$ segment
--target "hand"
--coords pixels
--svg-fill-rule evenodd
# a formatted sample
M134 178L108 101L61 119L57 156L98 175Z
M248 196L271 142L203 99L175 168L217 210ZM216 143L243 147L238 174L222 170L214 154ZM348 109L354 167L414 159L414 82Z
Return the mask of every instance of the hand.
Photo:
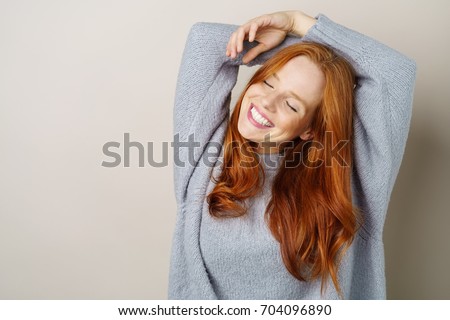
M284 40L288 33L294 33L302 37L317 20L299 11L284 11L263 15L250 20L246 23L240 26L230 37L227 47L226 55L234 59L243 49L243 41L247 40L250 42L257 41L258 45L248 51L244 56L242 60L245 64L252 60L261 53L269 50L275 47Z

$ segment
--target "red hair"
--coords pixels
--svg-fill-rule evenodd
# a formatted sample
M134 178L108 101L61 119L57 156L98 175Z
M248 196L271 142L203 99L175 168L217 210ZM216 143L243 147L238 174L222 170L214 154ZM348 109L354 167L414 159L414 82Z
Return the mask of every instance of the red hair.
M321 292L330 276L338 293L342 296L337 274L338 266L345 251L350 245L358 228L360 215L357 209L352 205L350 179L352 168L353 124L352 120L353 104L354 71L348 62L323 45L303 42L292 45L281 50L263 64L252 77L237 102L228 125L224 143L224 155L222 171L213 190L207 197L210 215L217 217L238 217L247 213L243 200L256 194L261 190L264 180L264 171L255 151L257 144L242 137L238 130L238 118L244 94L251 85L263 81L276 72L292 58L302 55L312 60L322 71L326 80L322 101L317 107L311 126L314 137L312 141L305 141L298 138L292 141L290 147L284 149L284 156L273 182L272 189L272 197L266 209L265 218L273 236L280 244L281 256L288 271L298 280L305 281L321 278L322 282ZM339 150L340 158L333 160L333 141L330 141L330 134L334 142L347 141Z

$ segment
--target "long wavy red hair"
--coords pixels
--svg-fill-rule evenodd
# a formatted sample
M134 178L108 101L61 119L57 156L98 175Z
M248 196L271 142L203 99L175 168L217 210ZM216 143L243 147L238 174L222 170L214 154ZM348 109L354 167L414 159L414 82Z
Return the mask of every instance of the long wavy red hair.
M279 242L283 261L288 271L298 280L308 281L320 278L322 282L321 288L322 294L327 281L330 276L338 293L342 298L342 291L337 277L339 263L345 251L349 247L360 224L360 214L352 204L350 178L352 169L353 127L352 119L354 99L353 94L355 79L354 72L350 64L324 45L303 42L292 45L281 50L261 66L247 84L236 104L225 137L222 170L211 193L207 197L210 215L217 217L238 217L244 215L247 210L243 200L259 193L264 182L264 171L256 151L256 143L243 138L238 131L238 121L242 100L247 89L253 84L261 82L277 71L289 60L300 55L306 56L320 67L326 80L322 101L317 107L311 126L314 134L313 140L306 141L296 138L282 152L283 158L272 185L272 196L265 213L266 221L275 239ZM333 147L339 141L343 142L337 158Z

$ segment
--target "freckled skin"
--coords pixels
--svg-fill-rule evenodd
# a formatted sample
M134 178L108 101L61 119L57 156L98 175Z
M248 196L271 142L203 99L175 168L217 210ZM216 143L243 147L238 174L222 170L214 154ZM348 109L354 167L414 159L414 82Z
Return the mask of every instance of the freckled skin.
M305 56L298 56L287 62L277 73L279 82L274 75L266 79L267 84L263 82L252 84L246 92L242 101L238 124L238 130L243 137L254 142L261 142L266 141L270 136L270 141L278 143L292 140L298 136L304 140L312 139L313 137L309 126L315 111L322 98L325 85L325 78L318 66ZM252 124L247 117L251 104L255 104L274 126L261 129ZM296 93L305 102L296 99L289 91ZM297 112L291 109L292 106Z

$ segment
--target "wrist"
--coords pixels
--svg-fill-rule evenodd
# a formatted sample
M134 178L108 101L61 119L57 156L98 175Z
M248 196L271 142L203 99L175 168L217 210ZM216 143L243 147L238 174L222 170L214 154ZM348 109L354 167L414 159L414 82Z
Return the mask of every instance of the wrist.
M306 35L306 34L309 30L317 21L316 19L300 11L292 11L290 13L292 21L292 27L290 31L293 34L302 37Z

